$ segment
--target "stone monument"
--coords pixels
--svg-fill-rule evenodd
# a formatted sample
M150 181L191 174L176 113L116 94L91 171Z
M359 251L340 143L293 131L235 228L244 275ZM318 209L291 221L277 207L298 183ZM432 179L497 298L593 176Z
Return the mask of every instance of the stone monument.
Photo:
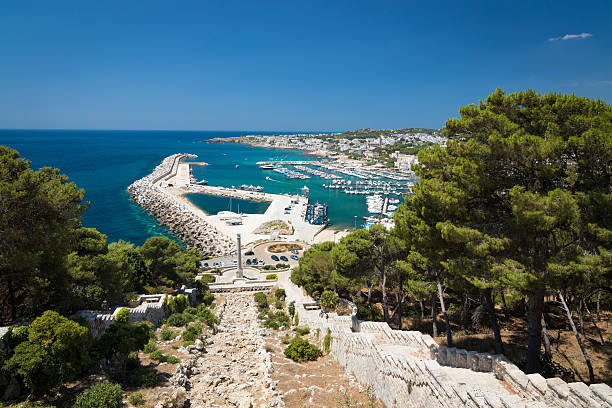
M242 257L241 238L240 234L237 234L237 238L238 258L238 263L236 273L236 278L238 279L242 279L243 277L243 270Z

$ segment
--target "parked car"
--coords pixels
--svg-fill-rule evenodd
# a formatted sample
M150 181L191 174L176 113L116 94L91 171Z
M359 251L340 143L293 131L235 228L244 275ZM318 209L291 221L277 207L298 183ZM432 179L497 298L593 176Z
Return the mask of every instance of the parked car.
M294 260L299 260L299 257L297 255L293 254L289 256L291 257L290 258Z
M220 264L221 267L223 267L227 266L225 262L223 261L221 261Z
M295 250L291 250L291 253L296 254L296 255L299 254L299 251L294 249Z
M283 255L284 256L280 256L280 260L287 262L288 262L288 258L287 257Z
M248 251L244 253L245 256L249 256L254 255L254 252L252 251Z
M213 268L214 267L216 268L221 267L221 263L219 262L214 262L213 264Z
M249 259L246 260L246 265L251 265L251 260Z
M271 255L271 259L275 261L279 261L279 257L275 255Z
M235 259L233 260L232 261L232 265L236 266L238 263L239 262Z
M256 258L252 258L251 263L253 265L257 265L258 263L258 259Z
M265 265L265 261L262 259L260 259L258 263L258 265L262 266Z
M209 266L208 262L204 262L203 265L203 267L208 268L209 268Z

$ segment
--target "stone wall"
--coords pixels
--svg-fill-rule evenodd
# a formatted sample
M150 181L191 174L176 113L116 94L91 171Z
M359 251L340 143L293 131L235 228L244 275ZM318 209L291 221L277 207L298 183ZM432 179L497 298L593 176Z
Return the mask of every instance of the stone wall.
M494 407L498 408L593 407L612 407L612 388L605 384L595 384L588 386L581 382L567 383L558 378L545 379L539 374L526 374L502 355L494 355L438 346L430 336L416 331L406 331L392 330L386 323L358 321L354 316L339 316L334 313L320 316L320 310L305 310L304 305L312 301L295 302L300 324L321 330L321 343L328 328L332 337L331 354L349 371L389 407Z
M129 322L134 323L142 321L147 321L153 324L153 326L158 326L165 317L167 317L162 307L163 300L166 294L156 294L154 295L140 295L136 301L137 305L133 307L128 307L129 312ZM105 330L114 323L117 314L123 307L117 307L113 312L104 312L84 310L76 312L76 315L83 317L86 321L90 330L92 337L97 338L103 334ZM179 292L187 297L188 304L194 304L196 294L195 289L188 289L184 288Z

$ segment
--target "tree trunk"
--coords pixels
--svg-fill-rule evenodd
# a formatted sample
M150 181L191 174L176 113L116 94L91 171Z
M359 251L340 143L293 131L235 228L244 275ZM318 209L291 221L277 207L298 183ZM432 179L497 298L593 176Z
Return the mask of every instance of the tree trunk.
M441 307L445 321L447 341L447 345L452 348L452 334L449 320L448 315L446 311L445 305L443 297L442 287L439 279L438 278L437 283L438 293Z
M585 349L578 333L574 324L570 311L560 290L557 290L557 293L560 299L565 311L570 325L580 348L582 353L584 357L588 368L589 374L589 382L594 384L594 374L592 365L589 357Z
M528 295L528 309L527 314L528 334L526 374L537 373L539 370L539 360L541 345L541 334L542 330L541 321L544 303L544 298L545 290L542 288L532 290Z
M383 310L384 322L388 322L389 317L388 310L387 298L386 287L386 279L387 277L384 269L384 265L381 264L381 283L382 296L383 304Z
M585 301L584 306L588 316L596 330L600 338L600 343L601 345L605 345L605 338L604 338L600 329L596 323L596 322L589 310L587 305Z
M597 320L599 321L601 320L600 315L600 302L601 292L598 292L597 297L597 308L596 312L597 316Z
M492 330L494 335L495 343L495 348L496 354L504 354L504 349L499 326L498 324L494 306L492 299L491 288L487 289L484 289L482 293L484 300L484 305L489 315Z
M577 312L579 320L579 326L580 332L583 338L586 340L586 336L584 330L584 326L583 315L582 311L583 301L582 296L579 301L578 299Z
M549 337L548 336L546 324L544 314L542 313L541 321L542 329L542 336L544 340L544 343L545 353L549 355L552 355Z
M425 319L424 318L424 310L423 301L421 300L419 300L420 310L421 314L420 317L421 315L421 320Z
M503 312L506 319L509 317L509 312L506 301L504 290L502 289L500 293L501 293L501 297L503 306Z
M371 298L373 283L372 283L368 285L367 300L367 304L370 305L371 303Z
M463 296L463 303L461 313L461 320L465 330L467 331L470 329L469 308L469 296L467 291L464 291Z
M436 324L437 316L437 309L436 298L435 293L432 293L432 299L431 297L432 307L431 313L432 319L432 327L433 337L437 337L438 336L437 323Z

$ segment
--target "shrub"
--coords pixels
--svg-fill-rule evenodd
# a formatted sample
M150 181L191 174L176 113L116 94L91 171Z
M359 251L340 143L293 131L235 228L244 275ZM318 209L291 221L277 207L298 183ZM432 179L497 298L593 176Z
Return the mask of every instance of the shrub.
M122 404L122 390L120 386L116 384L112 384L107 381L103 382L103 383L93 386L86 390L77 397L73 408L119 408Z
M175 308L176 313L183 313L187 307L187 300L184 294L180 294L174 298L175 302Z
M297 326L299 325L299 315L296 313L294 316L294 325Z
M334 309L338 303L339 299L339 297L329 290L325 290L322 294L320 300L321 305L329 309Z
M283 303L282 301L277 299L275 302L275 308L279 310L282 310L283 308Z
M128 324L129 322L129 318L130 312L128 308L124 307L122 307L117 313L115 317L115 321L118 323Z
M205 275L202 275L201 279L197 280L199 281L206 284L215 282L216 278L215 276L207 274L203 274ZM217 270L218 271L217 273L221 272L218 270Z
M324 338L324 349L326 354L329 354L331 345L331 332L329 328L328 327L326 336Z
M201 323L191 323L183 333L182 335L182 339L188 341L195 341L202 332L202 327Z
M295 301L293 301L289 303L288 310L289 314L293 317L295 313Z
M184 313L187 313L193 315L197 315L198 311L198 309L193 307L187 307L186 309L185 307Z
M120 364L120 369L124 371L131 353L142 350L151 338L151 330L150 323L146 322L140 322L133 325L121 324L114 324L106 330L102 336L96 341L95 348L98 354L106 360L107 364L111 365L111 361L118 359Z
M254 295L254 299L259 309L266 309L269 307L267 297L263 292L256 292Z
M151 352L149 356L153 360L161 362L162 361L164 356L162 352L160 350L156 350L152 352Z
M161 339L167 341L175 339L177 337L177 333L168 328L163 328L161 332Z
M214 325L219 323L219 322L216 316L210 309L205 308L198 312L197 317L209 327L214 327Z
M266 280L273 280L277 279L277 275L275 274L269 274L267 275L266 276Z
M183 347L187 347L195 344L195 341L183 341L182 345Z
M285 356L297 362L311 361L315 360L322 355L322 351L315 346L311 344L306 340L298 336L297 336L292 339L290 343L284 351Z
M320 330L318 327L316 330L316 339L318 340L320 336Z
M128 400L132 405L136 406L143 405L145 402L143 394L140 392L134 392L136 393L132 393L129 397Z
M372 321L380 321L383 317L381 312L376 306L360 304L358 307L357 317L359 320Z
M170 315L167 320L167 324L171 326L180 327L184 326L187 322L187 317L183 314L182 314L177 313Z
M266 271L270 270L274 270L277 268L273 265L268 265L270 264L263 266L263 270L267 270Z
M46 311L32 322L27 328L17 329L11 334L11 342L22 341L15 346L13 355L5 363L3 368L8 372L19 375L23 380L25 385L34 396L40 396L63 382L70 381L88 367L90 362L89 353L90 339L89 330L53 311Z
M289 334L285 334L281 339L282 344L288 344L290 343L292 338L291 337Z
M214 301L214 296L211 292L207 291L203 293L201 297L202 299L202 303L203 303L208 306L210 306Z
M275 292L275 298L279 300L284 300L286 297L286 293L284 289L276 289Z
M130 378L130 384L135 387L140 388L142 387L147 388L154 387L157 385L159 377L157 371L151 367L146 367L138 370L134 372Z
M157 350L157 348L156 344L154 340L152 340L144 346L144 350L143 348L144 353L149 354Z
M180 359L174 356L170 355L166 356L165 357L164 362L168 363L169 364L176 364L180 362Z
M309 327L305 327L303 328L299 328L296 330L296 334L302 336L310 333L310 331Z

